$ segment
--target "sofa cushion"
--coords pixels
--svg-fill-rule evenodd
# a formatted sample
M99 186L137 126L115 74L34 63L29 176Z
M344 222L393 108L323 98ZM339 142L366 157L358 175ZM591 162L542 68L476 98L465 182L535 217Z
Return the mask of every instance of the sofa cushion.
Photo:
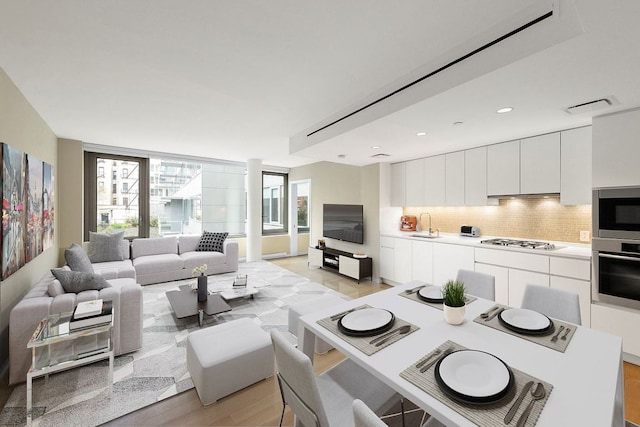
M183 269L184 261L176 254L158 254L156 255L142 256L134 258L133 263L137 275L143 275L156 273L171 272Z
M132 256L134 259L139 257L152 255L167 254L178 254L178 247L177 238L173 235L168 237L152 238L137 238L132 241Z
M51 272L56 278L67 293L77 293L88 290L98 290L112 286L99 274L74 271L70 271L63 269L52 269Z
M180 256L184 261L184 268L191 271L195 268L205 264L210 267L217 265L225 264L227 260L227 256L219 252L210 252L194 251L181 254Z
M74 243L70 247L66 249L64 254L67 265L74 271L90 273L94 273L94 270L90 260L87 254L84 250L80 245Z
M95 273L100 275L107 280L119 278L129 278L136 279L136 273L131 260L129 259L125 259L121 261L116 261L97 263L93 265Z
M183 253L196 251L202 235L196 234L198 235L182 235L178 236L178 244L179 254L183 254Z
M61 295L65 293L65 291L60 282L58 279L56 279L48 283L47 292L50 297L55 297L59 295Z
M210 232L204 231L196 249L196 251L213 251L223 253L224 242L228 236L228 232Z
M124 237L124 230L113 233L99 233L91 232L89 233L90 237L89 241L88 254L89 258L92 263L96 263L114 261L121 261L124 259L122 251L122 241Z

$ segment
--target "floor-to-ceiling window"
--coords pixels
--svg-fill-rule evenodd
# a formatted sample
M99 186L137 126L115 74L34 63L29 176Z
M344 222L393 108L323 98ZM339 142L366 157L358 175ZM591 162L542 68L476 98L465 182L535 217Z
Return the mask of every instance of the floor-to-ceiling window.
M262 175L263 179L262 192L263 209L262 210L262 230L263 234L277 234L286 233L288 229L287 222L288 215L287 212L287 192L288 184L287 179L288 175L284 173L280 173L264 171Z

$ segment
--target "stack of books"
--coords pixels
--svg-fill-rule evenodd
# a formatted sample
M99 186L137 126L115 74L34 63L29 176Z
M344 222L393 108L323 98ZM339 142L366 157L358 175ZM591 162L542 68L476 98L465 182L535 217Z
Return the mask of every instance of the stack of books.
M101 298L96 300L88 301L79 303L75 309L69 324L70 331L111 323L113 317L112 310L113 312L112 301L103 301Z
M246 287L247 285L247 275L245 274L238 274L235 280L234 279L233 287Z

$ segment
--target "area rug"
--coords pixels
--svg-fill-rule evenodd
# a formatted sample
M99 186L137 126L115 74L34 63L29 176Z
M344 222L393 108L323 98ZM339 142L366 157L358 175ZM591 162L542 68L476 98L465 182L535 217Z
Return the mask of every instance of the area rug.
M143 286L144 310L143 348L133 353L116 357L114 363L114 381L112 393L109 397L107 385L108 363L104 361L50 375L48 381L43 378L34 380L33 392L34 410L33 426L96 426L194 387L186 367L186 338L190 331L200 330L196 316L176 320L165 294L181 285L193 283L193 279ZM246 274L250 283L260 289L253 299L231 300L232 311L216 316L205 316L202 328L244 317L251 318L265 330L277 329L285 334L292 343L297 339L287 331L288 306L329 293L348 300L349 298L315 282L266 261L248 263L240 263L238 273ZM0 425L24 425L26 420L26 388L24 383L15 388L0 415ZM209 276L209 286L219 283L232 283L237 273Z

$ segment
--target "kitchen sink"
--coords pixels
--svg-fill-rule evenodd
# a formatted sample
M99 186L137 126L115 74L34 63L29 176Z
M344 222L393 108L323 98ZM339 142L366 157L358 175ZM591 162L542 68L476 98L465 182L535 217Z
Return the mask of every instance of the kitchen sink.
M416 237L430 239L436 239L441 237L436 235L420 234L412 234L411 237Z

